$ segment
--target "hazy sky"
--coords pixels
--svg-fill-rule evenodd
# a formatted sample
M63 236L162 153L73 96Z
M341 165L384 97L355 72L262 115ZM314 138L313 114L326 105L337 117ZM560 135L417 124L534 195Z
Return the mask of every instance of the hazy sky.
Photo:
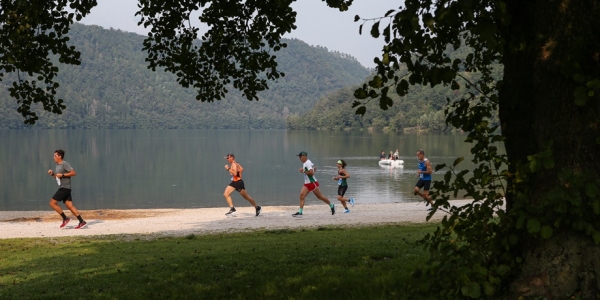
M366 67L374 68L373 58L380 55L383 39L373 39L369 34L371 23L367 23L363 29L363 35L358 35L358 29L361 22L354 22L354 16L358 14L363 18L372 18L382 16L390 9L396 9L404 2L397 0L355 0L349 11L343 12L327 7L325 3L320 0L299 0L292 5L297 12L297 29L285 37L300 39L311 45L317 45L326 47L330 50L334 50L351 55ZM137 0L98 0L98 6L94 8L89 16L83 19L81 23L99 25L106 28L113 28L146 35L145 28L136 26L139 19L134 16L137 11Z

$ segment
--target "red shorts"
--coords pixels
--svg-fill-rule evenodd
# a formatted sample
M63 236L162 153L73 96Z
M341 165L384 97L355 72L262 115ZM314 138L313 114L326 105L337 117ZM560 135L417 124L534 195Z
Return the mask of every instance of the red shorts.
M315 189L319 187L319 183L317 182L312 182L314 183L310 183L304 184L304 188L305 186L309 191L310 192L314 191Z

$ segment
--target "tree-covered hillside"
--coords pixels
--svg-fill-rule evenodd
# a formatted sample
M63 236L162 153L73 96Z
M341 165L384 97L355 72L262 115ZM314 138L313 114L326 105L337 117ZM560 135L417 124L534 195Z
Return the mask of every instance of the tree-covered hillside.
M380 109L377 99L365 103L366 112L363 116L355 114L356 108L351 107L355 100L354 93L359 86L346 87L328 94L319 100L310 111L302 115L290 116L287 121L287 129L329 130L367 130L380 131L385 130L394 131L413 130L437 132L449 131L454 129L446 126L444 112L449 101L453 102L459 99L466 93L479 94L478 90L466 90L466 80L473 82L480 76L476 73L461 72L463 79L460 83L460 89L455 90L439 85L432 88L427 86L411 86L411 92L401 98L395 91L391 91L389 96L393 101L393 105L386 110ZM457 51L448 50L448 57L464 59L470 52L464 49ZM496 65L494 77L500 79L502 72L502 65ZM492 124L499 124L498 116L494 115L491 119ZM408 74L405 67L398 71L399 74ZM367 77L365 83L372 79Z
M154 72L147 70L146 55L142 50L143 36L118 30L107 30L100 27L74 24L70 36L70 44L81 51L81 66L60 65L58 97L64 99L67 108L62 115L55 115L45 112L40 107L34 108L40 118L32 128L284 128L287 116L305 113L323 96L335 90L362 82L369 74L369 70L365 68L355 59L347 55L330 51L322 47L313 47L297 39L286 40L288 47L277 53L279 66L286 76L270 84L270 89L259 94L260 101L249 101L233 88L224 100L213 102L202 102L195 99L195 90L182 88L177 82L174 75L158 70ZM22 117L16 110L17 104L7 91L7 86L14 77L6 76L0 84L0 128L25 128Z

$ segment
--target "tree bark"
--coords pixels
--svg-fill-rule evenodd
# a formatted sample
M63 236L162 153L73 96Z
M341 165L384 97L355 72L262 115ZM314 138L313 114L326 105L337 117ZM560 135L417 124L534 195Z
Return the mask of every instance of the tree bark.
M600 89L582 106L576 105L574 95L577 87L586 85L587 81L600 78L600 2L595 0L527 1L508 0L506 4L511 17L510 24L502 34L506 39L504 54L504 82L499 91L499 114L508 158L511 163L508 170L515 173L519 164L527 164L527 157L546 150L547 142L552 141L551 149L555 163L555 169L541 171L531 175L527 192L530 205L547 202L545 195L561 183L557 174L564 167L577 173L588 172L600 179L600 148L597 140L600 136ZM579 295L585 299L597 299L600 294L600 250L589 236L568 228L561 228L562 232L547 239L529 239L523 246L522 255L525 259L520 273L513 281L510 288L510 298L521 296L541 296L549 299L562 298L571 295ZM510 212L516 200L510 192L507 196L507 208ZM593 226L600 231L600 225L597 220ZM584 76L584 82L578 81L579 76Z
M543 297L547 299L564 299L570 296L575 296L581 299L598 299L598 288L600 284L600 277L598 271L600 267L600 247L596 246L588 236L564 233L548 240L542 241L529 248L525 256L525 263L518 278L513 282L510 289L511 300L520 297Z

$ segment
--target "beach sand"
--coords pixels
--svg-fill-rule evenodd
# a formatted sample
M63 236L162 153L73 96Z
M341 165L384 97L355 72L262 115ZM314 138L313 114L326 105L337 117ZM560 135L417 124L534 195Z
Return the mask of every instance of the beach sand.
M228 207L187 209L80 210L81 214L88 224L84 229L73 229L79 222L65 209L65 214L72 219L64 229L59 228L62 221L59 215L50 209L46 211L0 211L0 238L42 238L72 236L128 235L135 234L155 236L183 236L191 234L197 235L262 230L313 228L321 226L356 226L382 224L425 223L428 212L424 202L414 203L358 204L350 208L352 213L344 214L342 206L336 203L336 215L331 215L328 205L322 204L305 205L303 218L295 218L290 216L297 211L298 206L263 206L261 215L256 218L254 208L250 206L239 206L235 217L225 216ZM440 221L447 214L438 210L430 222ZM462 206L472 200L452 200L451 205Z

